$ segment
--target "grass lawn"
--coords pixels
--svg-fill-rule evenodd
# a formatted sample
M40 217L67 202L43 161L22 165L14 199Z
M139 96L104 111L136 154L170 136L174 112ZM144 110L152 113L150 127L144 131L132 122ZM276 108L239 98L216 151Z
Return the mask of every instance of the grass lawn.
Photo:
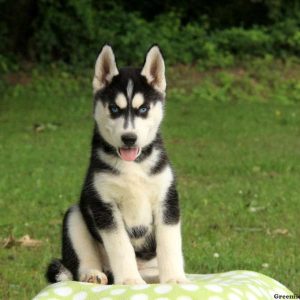
M300 261L299 257L300 239L299 215L300 201L300 68L299 64L262 63L254 62L250 65L228 70L218 70L202 73L179 66L169 71L170 90L163 130L167 148L177 173L183 218L183 234L186 271L190 273L208 273L245 269L264 273L282 282L296 294L300 294ZM31 248L17 245L9 248L0 247L0 299L29 299L45 286L44 274L46 266L51 258L60 256L60 234L62 217L66 209L78 199L89 157L89 147L92 128L91 82L83 77L53 70L46 73L34 71L30 76L20 74L6 77L1 84L0 115L1 132L0 157L0 240L6 239L10 234L17 239L27 234L43 243L39 246ZM86 77L91 79L91 72L86 72Z

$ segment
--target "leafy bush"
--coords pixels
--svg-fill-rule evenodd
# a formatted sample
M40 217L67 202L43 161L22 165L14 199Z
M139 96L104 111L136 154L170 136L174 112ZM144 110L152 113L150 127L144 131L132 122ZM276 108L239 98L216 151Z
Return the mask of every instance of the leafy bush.
M270 30L270 35L272 36L273 46L274 49L277 49L277 54L283 56L292 53L296 55L300 55L300 18L298 19L288 19L284 21L278 23L273 26Z
M171 12L154 16L152 20L148 21L137 12L127 12L114 1L110 3L106 2L97 3L92 0L85 1L79 0L53 1L49 0L36 1L36 15L33 19L29 29L28 43L22 49L16 42L12 43L26 56L32 60L48 64L52 62L61 61L79 68L93 65L101 46L106 43L110 43L115 49L119 65L141 65L146 51L153 43L158 43L161 47L169 64L181 63L186 64L197 64L200 68L225 67L233 65L236 59L242 59L246 57L263 57L267 55L283 58L288 55L300 55L300 18L287 18L276 23L272 26L253 26L247 29L243 27L235 27L219 29L210 28L208 19L201 17L198 22L183 22L183 16L178 12ZM0 31L0 38L4 40L0 48L2 61L11 57L5 47L9 31L8 27L3 26ZM4 21L0 19L0 25L5 25ZM271 0L267 3L281 2ZM274 10L274 14L279 12Z
M97 13L92 10L85 13L91 17L84 17L76 16L80 19L74 26L71 18L64 19L63 16L58 15L56 19L46 18L32 41L32 50L33 56L45 62L57 57L67 62L85 65L92 65L101 46L107 42L114 46L119 62L126 65L136 64L136 62L142 63L145 51L154 43L158 43L161 47L169 64L180 63L199 63L203 68L231 66L234 62L234 58L242 58L246 56L262 57L268 54L279 57L291 54L299 55L300 34L299 25L296 20L286 20L271 28L265 27L255 27L250 29L238 28L232 28L210 32L197 24L193 23L182 25L178 14L174 13L158 16L150 22L145 21L138 13L131 13L125 14L121 8L117 7L110 12L104 11Z
M236 55L241 56L245 54L248 54L256 56L258 55L262 55L266 53L270 53L272 50L272 43L271 36L262 28L255 28L247 30L240 28L233 28L219 31L213 36L213 40L218 47L218 48Z

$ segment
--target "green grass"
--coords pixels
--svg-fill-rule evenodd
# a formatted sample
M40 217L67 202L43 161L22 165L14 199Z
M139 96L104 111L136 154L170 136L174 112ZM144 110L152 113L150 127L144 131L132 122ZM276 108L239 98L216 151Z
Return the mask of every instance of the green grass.
M299 243L300 230L298 222L300 207L300 123L299 90L300 68L298 64L283 65L275 62L271 64L252 62L238 68L201 73L184 67L178 67L169 72L170 91L163 131L168 151L177 174L183 218L183 234L186 271L192 273L208 273L242 269L258 271L275 278L299 295L300 276ZM0 299L29 299L45 286L44 274L46 266L51 258L60 256L60 234L62 217L65 210L78 199L88 161L90 140L93 125L91 110L91 85L89 80L66 73L52 70L47 73L33 72L24 85L1 83L0 122L1 126L0 163L1 168L0 189L0 238L4 239L11 234L18 238L26 234L43 242L42 246L34 248L14 247L8 249L0 248ZM43 124L44 130L36 132L37 124ZM12 78L6 77L5 82L12 82ZM92 73L87 72L85 77L90 78Z

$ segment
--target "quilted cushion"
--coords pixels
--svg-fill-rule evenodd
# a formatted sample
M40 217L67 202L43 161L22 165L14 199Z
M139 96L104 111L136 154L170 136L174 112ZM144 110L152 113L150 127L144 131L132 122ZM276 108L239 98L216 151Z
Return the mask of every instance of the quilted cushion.
M190 274L186 276L191 280L191 284L155 284L124 286L126 285L99 285L95 284L70 281L53 284L47 287L36 296L34 300L50 299L81 300L117 300L167 300L171 299L178 300L221 300L225 299L232 300L258 300L263 299L265 300L276 299L276 295L293 295L287 288L275 280L262 274L249 271L233 271L224 273L200 275L201 274Z

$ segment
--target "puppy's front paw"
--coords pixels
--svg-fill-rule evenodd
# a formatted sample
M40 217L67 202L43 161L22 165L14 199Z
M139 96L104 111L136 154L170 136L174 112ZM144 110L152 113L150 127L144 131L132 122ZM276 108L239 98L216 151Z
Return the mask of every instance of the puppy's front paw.
M80 280L81 282L85 282L99 284L106 285L108 282L107 276L102 272L98 270L95 270L91 269L93 270L89 270L82 272L82 274L80 276Z
M169 283L173 284L171 283L182 284L187 284L191 282L184 276L180 276L182 277L177 277L171 278L161 281L161 283Z
M120 281L115 284L128 285L137 285L146 284L146 283L143 279L139 278L127 278L125 279Z

